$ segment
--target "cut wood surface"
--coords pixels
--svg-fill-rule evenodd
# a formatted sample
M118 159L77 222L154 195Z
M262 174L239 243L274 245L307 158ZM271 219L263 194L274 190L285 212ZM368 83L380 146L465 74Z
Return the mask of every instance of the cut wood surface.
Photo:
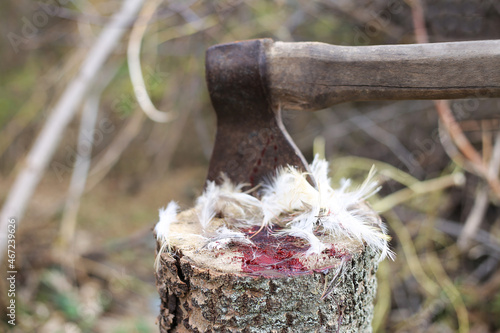
M205 241L200 237L201 231L196 215L196 211L192 209L178 214L177 221L170 226L170 249L161 252L156 278L157 287L161 300L161 310L158 323L161 332L371 332L371 323L376 285L375 273L378 266L378 256L373 250L347 238L330 240L330 251L304 256L304 251L308 248L300 239L291 237L277 238L265 229L257 233L258 228L246 231L255 234L252 238L253 245L235 244L226 248L207 248ZM221 219L213 219L210 229L216 230L222 223ZM161 250L161 243L157 242L157 252Z

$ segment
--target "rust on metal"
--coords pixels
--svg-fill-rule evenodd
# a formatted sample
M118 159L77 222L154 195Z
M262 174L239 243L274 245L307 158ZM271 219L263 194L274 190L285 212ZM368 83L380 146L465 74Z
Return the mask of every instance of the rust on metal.
M304 171L309 170L304 158L289 136L282 123L280 109L273 106L270 95L266 61L266 47L270 47L274 41L270 39L260 39L213 46L206 51L206 79L211 101L217 115L217 130L214 148L210 162L207 179L219 182L221 173L225 173L233 183L246 183L250 186L254 186L260 183L278 167L290 165Z

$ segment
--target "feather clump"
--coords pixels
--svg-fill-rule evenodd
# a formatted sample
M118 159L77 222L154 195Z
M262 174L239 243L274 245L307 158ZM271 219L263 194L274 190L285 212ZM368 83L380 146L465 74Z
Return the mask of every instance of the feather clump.
M344 180L338 189L332 189L328 175L328 162L317 157L310 166L311 174L301 172L290 166L278 169L275 176L263 184L255 197L242 190L247 184L232 184L228 177L223 177L221 186L209 181L204 192L197 200L195 210L206 242L204 247L210 250L226 248L235 243L252 244L250 236L242 232L243 228L259 226L268 230L276 230L276 236L290 236L301 238L309 247L305 255L318 254L329 248L322 239L344 237L368 246L378 252L381 260L388 256L393 258L393 254L388 245L389 238L385 227L377 214L364 201L381 189L374 178L375 171L372 167L364 183L352 191L351 180ZM168 235L167 222L160 224L163 220L173 221L174 206L169 210L170 204L164 212L160 211L160 221L155 229L160 231L157 235ZM308 175L315 180L317 187L312 186L308 181ZM211 225L216 219L219 225ZM224 221L221 226L220 219Z
M345 236L353 240L363 243L380 253L380 261L388 256L393 258L393 252L389 250L388 242L390 238L387 234L385 227L377 214L363 202L379 191L380 187L374 178L375 168L371 169L366 179L357 189L351 190L351 180L344 180L339 189L332 189L328 175L328 162L317 157L310 166L312 176L317 184L317 189L307 182L307 173L302 173L291 167L280 169L273 180L263 187L261 198L264 216L263 222L264 226L274 223L285 223L279 233L302 238L309 243L310 247L306 254L321 253L326 247L317 236L327 234L338 237Z

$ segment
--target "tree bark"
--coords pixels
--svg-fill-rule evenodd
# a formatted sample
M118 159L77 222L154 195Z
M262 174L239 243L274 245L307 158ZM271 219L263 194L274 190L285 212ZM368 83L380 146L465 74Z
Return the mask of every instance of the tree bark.
M212 256L202 249L195 250L181 235L184 240L171 247L170 251L160 254L160 262L156 275L156 284L161 300L160 314L158 318L159 328L161 333L172 332L371 332L371 324L376 286L377 255L367 247L358 246L354 251L350 240L343 240L335 244L336 253L349 253L341 258L324 255L315 261L310 270L284 273L277 268L255 272L246 272L239 269L244 250L242 245L235 245L225 250L214 250ZM333 281L339 272L342 264L341 279ZM184 230L189 230L190 226L185 223ZM157 253L162 245L158 241ZM182 224L175 229L182 231Z

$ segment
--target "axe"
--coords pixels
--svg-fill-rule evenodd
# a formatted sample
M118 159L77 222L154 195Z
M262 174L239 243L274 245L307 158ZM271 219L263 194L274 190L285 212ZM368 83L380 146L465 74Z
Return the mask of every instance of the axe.
M222 172L234 183L246 183L252 186L259 184L280 166L290 165L304 171L308 170L306 161L284 128L281 117L281 109L314 111L347 101L428 99L442 99L500 97L500 40L404 45L363 46L354 47L338 46L313 42L299 42L295 43L275 42L270 39L258 39L212 46L206 52L206 79L211 101L217 115L217 133L207 178L219 182Z

